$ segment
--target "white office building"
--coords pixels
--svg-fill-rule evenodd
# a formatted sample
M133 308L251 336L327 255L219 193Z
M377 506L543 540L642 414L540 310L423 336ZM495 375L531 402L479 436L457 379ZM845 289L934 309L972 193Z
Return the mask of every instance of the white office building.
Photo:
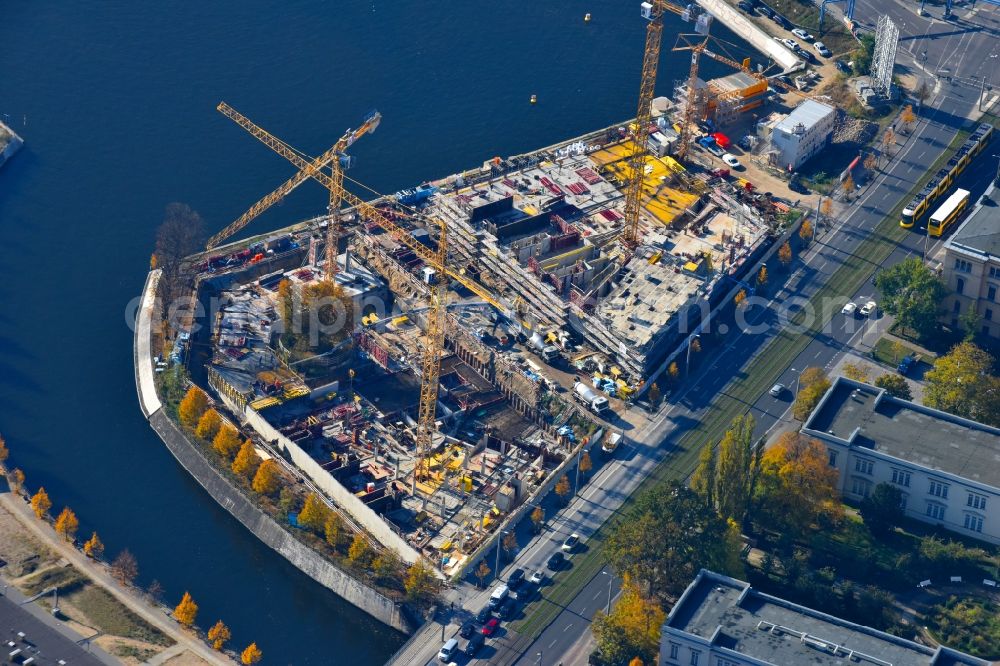
M805 100L788 115L776 121L770 128L771 154L776 166L784 170L795 170L829 144L833 133L836 112L833 107L811 100Z
M1000 545L1000 430L937 410L893 397L884 390L838 376L802 427L802 433L823 443L828 449L830 464L839 470L840 491L844 496L859 501L870 494L878 483L893 484L902 491L905 513L912 518L939 525L960 534Z

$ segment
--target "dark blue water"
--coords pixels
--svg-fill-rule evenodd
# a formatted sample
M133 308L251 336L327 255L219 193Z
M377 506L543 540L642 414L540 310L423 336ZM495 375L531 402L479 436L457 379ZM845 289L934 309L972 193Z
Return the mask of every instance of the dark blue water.
M99 530L112 555L126 546L138 556L143 584L158 578L173 601L188 589L200 605L199 625L225 619L240 647L256 639L269 663L312 664L379 663L404 640L310 581L242 529L184 473L142 419L135 395L126 304L141 288L163 206L180 200L200 211L214 231L291 175L291 167L214 110L222 99L305 152L320 153L374 107L385 115L381 128L353 147L359 165L350 175L384 192L474 166L493 156L523 152L614 123L634 113L644 29L637 2L574 0L419 3L341 1L129 2L5 3L0 11L0 110L28 144L0 173L0 428L33 489L44 483L57 507L74 507L85 531ZM309 182L252 227L261 232L324 211L325 196ZM688 55L668 53L674 38L667 30L660 93L686 74ZM707 75L723 73L713 62L704 64ZM713 33L733 40L720 25Z

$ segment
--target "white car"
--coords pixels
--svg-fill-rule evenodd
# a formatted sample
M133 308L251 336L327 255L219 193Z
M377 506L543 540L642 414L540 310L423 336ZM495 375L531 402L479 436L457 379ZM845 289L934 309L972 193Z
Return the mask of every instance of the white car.
M813 38L813 36L804 30L800 28L792 29L792 34L806 41L811 41Z
M539 569L534 572L529 579L532 584L538 585L542 584L545 579L545 572Z
M842 310L842 314L850 316L854 316L857 309L857 305L853 302L849 302L843 306Z
M783 44L793 51L800 48L799 44L794 40L789 38L785 38L780 40Z
M563 551L569 552L573 551L576 546L580 541L580 536L576 533L572 533L563 543L561 547Z
M786 387L781 383L777 383L773 385L769 391L769 394L773 397L781 397L784 393L786 391Z
M823 42L818 41L814 43L815 50L822 56L828 58L832 56L832 52L827 48Z
M860 311L860 315L864 317L871 317L877 313L877 304L875 301L869 300L861 307Z
M722 160L729 166L733 168L740 168L741 164L738 159L733 155L729 153L725 153L722 157Z

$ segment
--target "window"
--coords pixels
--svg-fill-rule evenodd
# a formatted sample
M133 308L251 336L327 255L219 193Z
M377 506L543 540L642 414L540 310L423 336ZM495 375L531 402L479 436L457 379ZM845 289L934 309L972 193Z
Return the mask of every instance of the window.
M927 506L926 515L931 518L937 520L944 520L945 512L945 506L938 503L928 502Z
M955 259L955 270L963 272L970 273L972 269L972 265L970 262L960 259Z
M981 327L981 331L982 335L987 336L990 334L990 330L989 325L984 325Z
M699 662L700 652L692 649L691 651L691 655L690 666L698 666Z
M949 486L943 483L936 481L930 481L929 494L939 497L943 499L947 499Z
M994 267L990 267L989 270L989 276L992 278L996 278L1000 277L1000 268Z
M969 530L977 532L982 532L983 520L982 516L977 516L973 514L965 514L964 519L964 527Z
M964 290L964 285L965 283L963 278L957 278L956 283L956 293L962 295ZM958 311L959 305L956 301L955 308L956 312Z
M669 659L678 659L679 648L680 646L679 644L670 642L670 650Z
M896 469L892 469L892 483L900 486L909 487L910 483L910 472Z
M968 493L967 502L967 506L979 510L985 510L987 497L972 493Z
M904 512L906 511L907 504L909 495L905 493L902 493L901 496L900 506L900 510Z
M853 494L868 497L870 493L871 484L867 479L855 478L852 481L852 490Z
M829 464L831 467L835 467L837 462L837 452L833 450L828 450L829 456Z
M995 285L990 284L988 287L988 291L987 298L991 301L995 301L996 297L997 289Z
M859 458L856 458L855 471L866 474L871 475L873 472L873 463L871 460L867 460Z
M987 321L992 321L993 315L993 311L989 308L985 308L984 313L984 319Z

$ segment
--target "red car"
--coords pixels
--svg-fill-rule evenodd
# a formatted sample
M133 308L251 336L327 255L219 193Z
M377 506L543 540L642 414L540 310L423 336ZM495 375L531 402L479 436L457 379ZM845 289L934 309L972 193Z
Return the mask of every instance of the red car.
M482 627L481 632L484 636L492 636L495 632L500 623L499 618L493 617L488 620Z

